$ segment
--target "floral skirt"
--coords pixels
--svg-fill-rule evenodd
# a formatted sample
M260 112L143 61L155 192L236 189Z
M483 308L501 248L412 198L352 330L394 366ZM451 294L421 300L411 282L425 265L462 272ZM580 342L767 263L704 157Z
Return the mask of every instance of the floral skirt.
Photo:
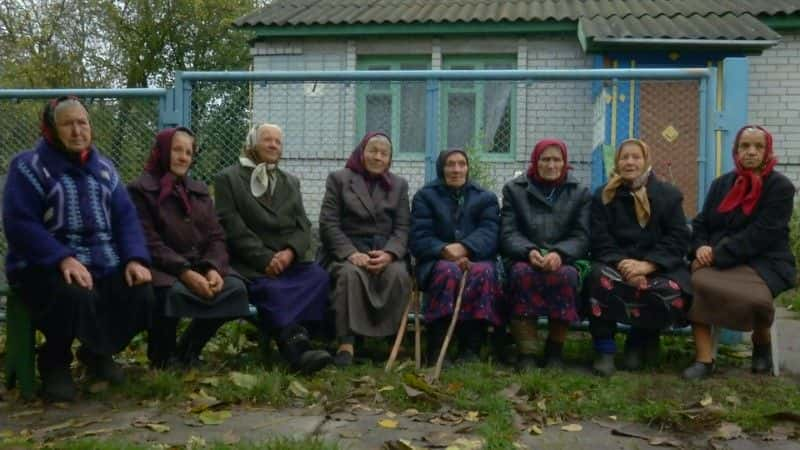
M497 302L501 295L501 288L493 262L474 262L470 267L462 297L462 301L459 313L459 320L486 320L495 325L500 325L502 321L500 316L497 312ZM426 291L427 299L423 307L423 317L427 322L452 316L458 292L462 271L453 261L440 260L435 264L431 276L428 290Z
M559 270L552 272L545 272L537 269L527 262L520 261L514 263L511 267L509 278L509 287L507 296L512 317L533 317L546 316L550 318L570 322L578 320L578 314L577 299L579 287L579 276L578 271L575 267L563 264Z

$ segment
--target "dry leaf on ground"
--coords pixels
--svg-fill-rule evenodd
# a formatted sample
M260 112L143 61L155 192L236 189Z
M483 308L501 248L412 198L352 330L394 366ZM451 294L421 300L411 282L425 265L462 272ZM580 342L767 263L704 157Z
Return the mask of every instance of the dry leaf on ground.
M378 425L383 428L391 429L395 429L398 428L398 421L391 419L383 419L378 421Z
M146 428L151 430L152 431L160 433L164 433L169 432L171 428L167 425L159 423L150 423L145 425Z
M706 407L710 406L713 402L713 400L710 394L706 394L699 402L700 406L705 407Z
M578 432L583 430L583 427L579 424L569 424L561 427L562 432L563 431L572 432Z
M723 422L716 431L712 437L713 438L721 439L726 440L737 439L735 438L743 437L743 433L741 427L733 423Z
M205 425L219 425L223 423L228 419L232 417L231 411L225 410L214 411L206 410L198 415L198 420Z
M297 397L304 398L310 395L309 390L302 384L298 380L294 380L290 382L289 387L290 392Z
M258 377L254 375L238 372L234 372L229 373L229 377L233 383L235 385L241 388L250 390L256 386L258 382Z

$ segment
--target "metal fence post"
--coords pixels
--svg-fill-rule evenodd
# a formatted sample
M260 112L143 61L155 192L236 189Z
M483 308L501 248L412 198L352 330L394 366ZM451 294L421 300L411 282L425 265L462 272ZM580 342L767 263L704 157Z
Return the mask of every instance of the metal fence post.
M426 123L425 146L425 181L428 182L436 178L435 163L439 148L439 96L440 80L428 79L426 85Z

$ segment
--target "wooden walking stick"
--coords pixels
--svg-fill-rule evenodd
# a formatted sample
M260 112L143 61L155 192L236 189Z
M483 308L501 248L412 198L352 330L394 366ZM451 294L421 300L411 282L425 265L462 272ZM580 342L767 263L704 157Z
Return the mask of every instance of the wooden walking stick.
M412 290L406 307L402 317L401 321L395 340L385 367L385 372L389 372L391 369L397 357L398 352L406 333L406 329L408 320L408 315L413 304L418 303L419 291L417 290L415 285ZM419 309L417 306L417 311L415 315L415 323L418 333L419 321L417 317ZM416 354L417 360L417 365L419 365L419 358ZM418 352L417 347L414 352Z
M467 268L463 273L460 281L458 293L452 316L451 321L441 348L435 367L432 381L438 380L449 343L455 328L461 305L463 293L469 269Z

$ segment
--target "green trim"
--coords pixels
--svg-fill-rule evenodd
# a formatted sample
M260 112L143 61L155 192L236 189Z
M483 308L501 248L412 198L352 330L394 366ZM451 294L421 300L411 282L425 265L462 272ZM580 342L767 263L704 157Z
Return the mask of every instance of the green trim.
M800 29L800 13L795 13L790 15L759 17L762 22L771 28L776 31L787 30L796 30Z
M432 35L477 34L493 34L497 35L518 34L534 34L575 33L577 29L577 21L562 21L548 20L542 21L467 22L392 24L348 24L324 25L242 26L243 29L251 29L255 32L256 40L263 38L299 36L306 37L335 36L395 36L402 35L409 36Z

